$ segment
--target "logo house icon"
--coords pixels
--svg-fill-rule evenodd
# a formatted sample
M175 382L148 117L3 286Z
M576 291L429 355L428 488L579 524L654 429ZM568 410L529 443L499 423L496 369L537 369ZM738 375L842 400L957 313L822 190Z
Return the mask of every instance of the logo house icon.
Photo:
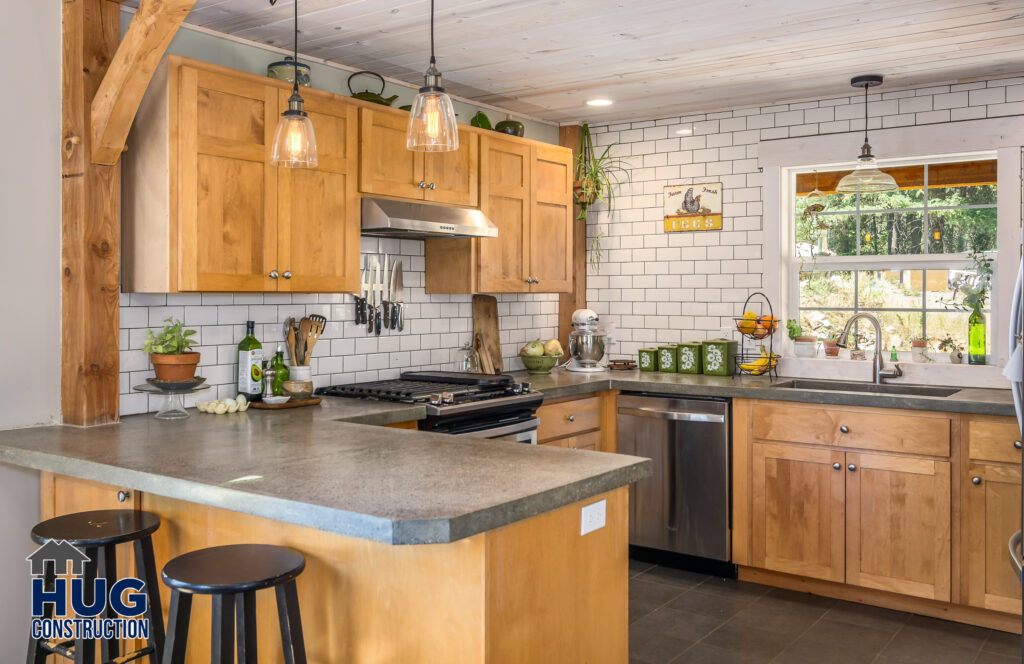
M83 551L66 541L50 540L42 545L34 552L26 558L30 565L32 576L43 576L46 571L46 564L51 562L54 575L63 575L68 573L68 567L70 563L70 574L77 576L83 576L85 564L91 560Z

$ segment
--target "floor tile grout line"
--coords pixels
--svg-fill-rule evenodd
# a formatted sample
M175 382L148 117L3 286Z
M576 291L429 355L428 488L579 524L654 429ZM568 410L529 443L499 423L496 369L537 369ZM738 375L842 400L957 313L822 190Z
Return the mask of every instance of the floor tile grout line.
M790 641L782 650L782 651L770 660L769 663L774 662L789 648L793 645L804 635L808 632L823 619L831 609L831 607L829 607L811 624Z

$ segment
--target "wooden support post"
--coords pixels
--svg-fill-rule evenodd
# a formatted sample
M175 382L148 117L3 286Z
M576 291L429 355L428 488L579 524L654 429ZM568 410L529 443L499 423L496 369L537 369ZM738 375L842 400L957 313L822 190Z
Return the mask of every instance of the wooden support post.
M572 328L572 313L577 309L586 308L586 258L587 244L586 225L585 221L574 221L579 211L579 206L574 204L573 209L574 226L572 271L573 275L571 292L559 294L558 337L563 347L568 351L568 338ZM568 125L559 127L559 145L573 149L574 160L578 150L581 131L581 125Z
M92 143L91 158L94 163L110 165L116 164L124 147L132 123L148 85L171 40L197 0L143 0L129 26L91 103L91 129Z
M90 105L118 46L120 34L120 13L118 4L109 0L63 0L62 137L62 407L64 423L89 426L118 420L119 348L120 166L99 166L91 163Z

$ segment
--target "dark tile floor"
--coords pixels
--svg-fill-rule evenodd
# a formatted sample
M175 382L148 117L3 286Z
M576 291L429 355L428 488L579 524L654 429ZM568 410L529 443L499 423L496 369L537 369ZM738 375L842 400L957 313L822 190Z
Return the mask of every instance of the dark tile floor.
M748 583L630 561L630 664L987 664L1021 664L1021 638L1016 635Z

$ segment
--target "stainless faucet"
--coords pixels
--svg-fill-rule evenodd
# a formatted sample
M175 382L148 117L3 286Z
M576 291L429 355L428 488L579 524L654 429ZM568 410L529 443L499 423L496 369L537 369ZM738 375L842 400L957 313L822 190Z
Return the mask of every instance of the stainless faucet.
M836 341L837 346L845 348L853 325L859 319L863 318L871 322L875 332L875 359L873 363L873 384L882 384L885 379L898 378L904 374L897 363L891 371L884 371L882 336L880 324L876 316L866 312L859 312L849 318Z

